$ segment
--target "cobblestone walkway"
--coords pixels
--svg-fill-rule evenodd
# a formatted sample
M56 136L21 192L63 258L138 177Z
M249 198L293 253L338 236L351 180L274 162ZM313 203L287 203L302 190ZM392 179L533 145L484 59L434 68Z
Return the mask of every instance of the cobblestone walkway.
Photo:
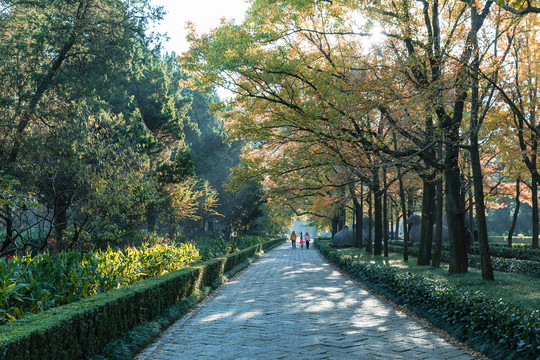
M475 355L446 339L441 334L426 327L424 323L406 315L394 306L367 291L326 263L315 250L297 249L293 251L288 243L269 252L230 281L222 286L190 313L173 325L154 343L137 356L136 360L211 359L450 359L457 360L476 359Z

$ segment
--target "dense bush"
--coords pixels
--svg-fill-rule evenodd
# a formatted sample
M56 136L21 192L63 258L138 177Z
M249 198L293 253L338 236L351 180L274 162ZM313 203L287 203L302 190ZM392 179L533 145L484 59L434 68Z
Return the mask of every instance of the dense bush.
M540 311L526 311L515 307L500 300L493 299L479 293L472 293L458 289L451 285L430 279L426 277L386 266L356 261L350 256L341 254L327 244L318 241L317 245L325 257L358 279L384 294L401 303L409 306L448 328L461 338L468 341L482 352L486 352L495 358L535 359L540 350Z
M140 280L180 269L199 261L200 256L193 244L175 244L168 241L151 245L145 244L138 248L128 247L123 250L114 251L110 248L104 251L98 250L88 253L80 253L76 251L67 251L52 255L47 251L34 257L30 255L10 257L0 261L0 323L21 318L30 313L36 313L54 307L76 301L95 294L105 292Z
M197 238L193 243L198 250L201 257L201 261L205 261L216 257L223 256L250 246L263 243L265 239L259 236L236 236L238 237L222 238L209 238L211 237Z
M523 260L540 261L540 249L533 249L529 246L514 246L510 248L504 245L500 244L490 244L490 253L492 257L506 258L513 259ZM475 255L479 255L479 248L477 243L473 243L470 248L470 254ZM389 241L389 245L391 245L403 247L403 241L393 240ZM442 243L442 250L449 251L450 249L450 243ZM409 246L409 249L413 249L414 252L414 247Z
M495 257L504 258L516 259L523 260L540 261L540 249L532 249L531 247L523 246L514 246L510 248L506 246L497 244L490 244L490 254ZM471 247L471 254L479 255L479 248L477 244L473 244Z
M77 251L64 251L57 254L51 254L46 251L34 257L30 255L9 257L0 262L0 324L22 318L29 313L35 313L126 285L140 280L180 269L200 261L204 261L229 254L256 244L263 244L264 238L255 236L233 237L227 240L206 238L184 243L177 243L170 239L150 234L145 234L143 244L137 247L128 246L121 250L114 250L109 247L105 250L95 250L88 253L81 253Z
M540 277L540 262L536 261L521 260L505 258L491 257L493 269L497 271L516 273L536 277ZM469 255L469 266L476 268L481 268L480 256L476 255Z

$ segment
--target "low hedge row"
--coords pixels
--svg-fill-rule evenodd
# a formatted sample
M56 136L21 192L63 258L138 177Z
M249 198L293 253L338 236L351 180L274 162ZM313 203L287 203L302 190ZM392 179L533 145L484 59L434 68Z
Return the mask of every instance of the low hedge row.
M277 239L253 246L220 258L210 260L199 265L141 281L127 286L100 294L37 314L30 315L20 320L0 326L0 360L46 360L71 359L75 360L86 359L98 353L113 339L117 338L131 329L156 317L166 309L205 287L211 286L215 281L247 259L259 253L282 243L284 239Z
M492 257L493 270L498 271L516 273L536 277L540 277L540 262L536 261L512 259L508 258ZM469 254L469 267L481 268L480 256L478 255ZM403 253L403 246L389 245L388 248L390 252ZM449 263L450 257L449 251L441 251L441 261ZM418 247L409 247L408 250L409 255L414 256L418 256Z
M529 246L515 246L510 248L502 244L490 244L490 254L494 257L524 260L536 261L540 261L540 249L533 249ZM471 244L470 254L475 255L479 255L479 247L477 243ZM399 246L403 247L403 240L389 240L389 245ZM442 243L442 250L449 251L450 247L450 243Z
M491 257L493 269L496 271L515 273L536 277L540 277L540 262L536 261L522 260L505 258L495 257ZM476 255L469 255L469 266L476 268L481 268L480 256Z
M540 311L527 312L504 302L487 297L479 293L471 293L420 275L410 273L386 266L356 261L350 256L344 255L324 242L315 242L324 257L377 291L397 302L406 305L417 313L454 334L478 350L495 359L536 359L540 351Z
M540 261L540 249L534 249L529 246L518 246L508 247L504 245L498 244L490 244L490 251L491 255L495 257L516 259L523 260ZM479 255L479 247L477 244L473 244L470 249L472 254Z

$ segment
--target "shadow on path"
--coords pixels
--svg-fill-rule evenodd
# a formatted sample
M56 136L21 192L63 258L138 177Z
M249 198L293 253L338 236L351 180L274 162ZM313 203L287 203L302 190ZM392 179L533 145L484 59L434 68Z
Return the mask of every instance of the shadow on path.
M291 249L289 244L285 244L266 254L256 262L217 290L193 311L168 329L157 342L142 352L136 359L141 360L202 359L440 359L475 359L474 355L465 349L453 344L415 319L410 317L391 304L372 294L334 269L322 259L315 250Z

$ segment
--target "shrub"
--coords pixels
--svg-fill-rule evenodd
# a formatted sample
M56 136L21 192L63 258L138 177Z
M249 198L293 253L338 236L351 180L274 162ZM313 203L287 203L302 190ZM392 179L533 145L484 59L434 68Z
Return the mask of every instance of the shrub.
M198 237L194 241L190 241L195 245L199 252L201 257L201 261L204 261L226 255L239 250L244 249L250 246L264 243L264 237L254 236L239 236L230 238Z
M482 294L463 291L451 285L434 280L421 275L414 274L386 266L356 261L350 256L341 254L327 244L316 242L323 255L332 262L371 287L398 302L409 306L414 310L418 310L429 318L449 329L462 339L470 341L472 345L496 358L535 359L540 350L540 310L528 311L515 307L500 300L490 298Z
M110 247L104 251L98 250L88 253L80 253L76 251L67 251L52 255L47 251L34 257L29 254L0 261L0 323L22 318L29 313L36 313L57 306L73 302L95 294L105 292L140 280L180 269L197 262L200 258L195 247L191 244L162 243L152 246L145 244L139 248L127 248L123 251L113 251Z
M31 313L35 313L61 305L67 304L93 295L134 283L139 280L152 277L181 269L200 261L204 261L229 254L256 244L263 244L264 238L256 236L233 237L227 240L206 238L193 242L177 243L169 237L165 238L152 233L148 233L141 237L144 242L138 247L127 246L120 250L113 250L110 246L105 250L95 250L84 254L73 250L52 254L46 251L34 257L29 254L19 257L9 257L0 262L0 324L22 318Z
M501 244L490 244L490 252L491 256L496 257L514 259L524 260L528 260L540 262L540 249L533 249L529 246L514 246L510 248L505 245ZM479 255L479 247L477 243L473 243L470 248L470 254L475 255ZM399 241L393 240L394 241L389 241L389 245L403 247L403 241ZM450 247L450 243L442 243L442 250L449 251ZM408 246L410 251L414 251L415 247Z

